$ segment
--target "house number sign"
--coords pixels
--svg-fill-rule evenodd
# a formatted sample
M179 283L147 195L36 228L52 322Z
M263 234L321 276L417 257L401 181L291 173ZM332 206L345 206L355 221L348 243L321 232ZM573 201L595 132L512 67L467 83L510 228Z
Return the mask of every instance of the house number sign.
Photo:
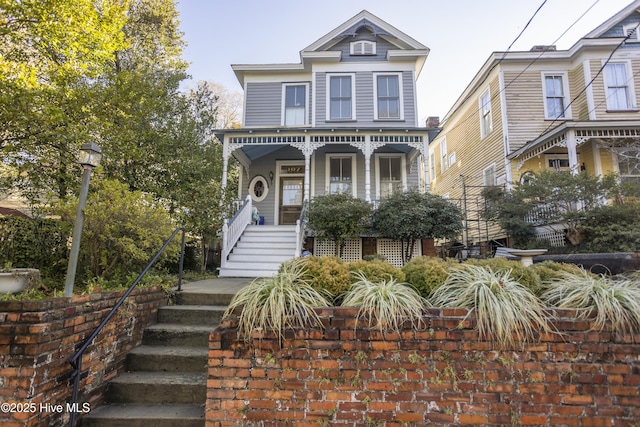
M302 166L283 166L282 171L282 173L289 174L299 174L304 173L304 167Z

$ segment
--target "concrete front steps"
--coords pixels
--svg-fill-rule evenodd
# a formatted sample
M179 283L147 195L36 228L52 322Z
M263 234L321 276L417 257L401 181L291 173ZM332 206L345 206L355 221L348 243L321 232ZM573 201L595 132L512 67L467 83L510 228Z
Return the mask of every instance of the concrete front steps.
M219 269L219 277L269 277L276 274L282 262L294 258L296 247L296 234L294 225L269 226L261 225L249 225L231 252L225 265Z
M130 351L126 361L126 372L113 379L108 387L105 399L109 404L94 409L80 419L80 426L101 427L131 426L136 427L172 427L176 426L193 427L204 427L209 333L216 327L233 295L217 294L180 293L178 299L179 305L160 307L158 314L158 324L145 329L142 345Z

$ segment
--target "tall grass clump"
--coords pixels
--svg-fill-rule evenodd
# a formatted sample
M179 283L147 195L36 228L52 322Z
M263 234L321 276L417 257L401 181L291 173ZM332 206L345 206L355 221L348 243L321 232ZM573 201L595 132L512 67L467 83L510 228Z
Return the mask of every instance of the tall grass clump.
M343 299L342 306L351 307L360 307L357 319L366 319L370 328L378 329L382 333L388 331L399 332L402 324L408 321L415 328L419 328L423 323L423 309L426 302L414 289L392 277L376 281L370 281L362 272L358 272L354 274L356 281Z
M238 317L238 336L248 342L251 338L254 330L273 331L277 334L279 341L283 342L284 330L288 328L305 328L322 326L320 319L314 308L328 306L329 302L322 292L315 289L304 278L307 273L302 262L298 259L283 264L278 274L272 277L255 280L238 292L233 299L224 314L223 319L230 317L236 310L240 310Z
M604 275L595 275L584 270L577 273L569 273L565 272L558 278L547 283L546 289L541 296L544 302L551 306L578 310L580 318L589 318L593 316L593 329L597 331L603 331L609 324L612 331L627 334L640 333L640 283L632 278L614 279Z
M464 264L459 268L451 269L448 277L443 285L435 290L430 299L431 303L437 307L460 308L466 308L470 310L468 316L475 312L480 339L492 339L502 348L512 347L516 341L532 342L535 338L537 330L551 332L541 301L533 294L531 290L513 278L511 270L494 270L490 267L486 267L470 264Z

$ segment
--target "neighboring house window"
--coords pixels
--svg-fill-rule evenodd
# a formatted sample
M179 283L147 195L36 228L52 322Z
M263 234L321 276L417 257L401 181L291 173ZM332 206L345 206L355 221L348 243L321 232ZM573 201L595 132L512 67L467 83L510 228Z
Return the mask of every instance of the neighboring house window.
M555 155L545 155L546 160L548 169L553 169L557 171L570 171L570 165L568 155L559 154Z
M327 163L328 191L330 194L341 193L352 193L355 197L355 187L353 183L355 175L355 154L347 154L339 155L337 154L327 155Z
M620 177L622 182L627 182L640 183L640 150L632 149L629 149L618 152L618 165Z
M483 177L484 185L487 186L495 186L496 184L496 173L495 164L493 164L483 170Z
M379 198L385 198L397 192L402 192L404 188L406 180L404 169L404 158L402 155L386 154L376 154L377 165L376 178L378 187L377 196Z
M327 120L351 120L355 119L355 103L353 89L354 75L328 75L328 84L329 88L328 95L329 114Z
M488 89L480 98L480 107L481 135L482 139L489 134L492 130L492 121L491 102L490 93Z
M441 172L443 172L447 170L449 165L448 162L447 144L447 140L443 139L440 146L441 152Z
M288 126L298 126L305 125L307 121L307 95L307 84L288 84L283 86L284 96L284 112L283 116L284 120L283 125Z
M375 76L376 82L374 90L374 96L376 100L375 111L375 118L383 120L386 119L402 119L402 92L400 74L381 74Z
M435 164L435 153L433 152L430 153L429 163L429 167L430 171L429 170L430 176L430 180L434 180L436 178L435 173L436 169Z
M376 55L376 42L370 41L360 40L362 41L351 42L350 47L350 55Z
M610 63L605 66L604 72L605 76L606 93L607 109L612 111L627 110L633 108L631 101L632 97L630 86L630 82L628 79L627 67L626 63Z
M450 166L455 164L456 160L456 153L454 150L449 156L449 164Z
M565 78L563 75L549 74L544 75L544 88L543 86L545 101L545 118L552 119L565 118L567 114L564 110L568 104L566 99L567 91L565 85Z

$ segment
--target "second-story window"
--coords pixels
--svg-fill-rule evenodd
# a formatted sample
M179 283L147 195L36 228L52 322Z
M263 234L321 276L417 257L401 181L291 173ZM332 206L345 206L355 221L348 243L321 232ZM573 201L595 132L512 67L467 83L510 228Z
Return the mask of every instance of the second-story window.
M306 124L306 85L284 85L284 126L300 126Z
M544 76L545 113L545 117L548 119L566 118L566 114L565 110L566 106L566 98L563 75L552 75L548 74Z
M328 120L348 120L355 119L353 93L353 75L329 75L329 111Z
M492 119L491 102L490 93L488 89L480 98L480 105L481 137L483 138L489 134L492 130Z
M610 63L605 66L604 73L605 77L607 109L614 111L627 110L633 108L631 101L631 96L629 82L627 76L627 69L625 63Z
M401 119L401 95L399 74L394 74L392 75L377 75L376 78L376 119Z

